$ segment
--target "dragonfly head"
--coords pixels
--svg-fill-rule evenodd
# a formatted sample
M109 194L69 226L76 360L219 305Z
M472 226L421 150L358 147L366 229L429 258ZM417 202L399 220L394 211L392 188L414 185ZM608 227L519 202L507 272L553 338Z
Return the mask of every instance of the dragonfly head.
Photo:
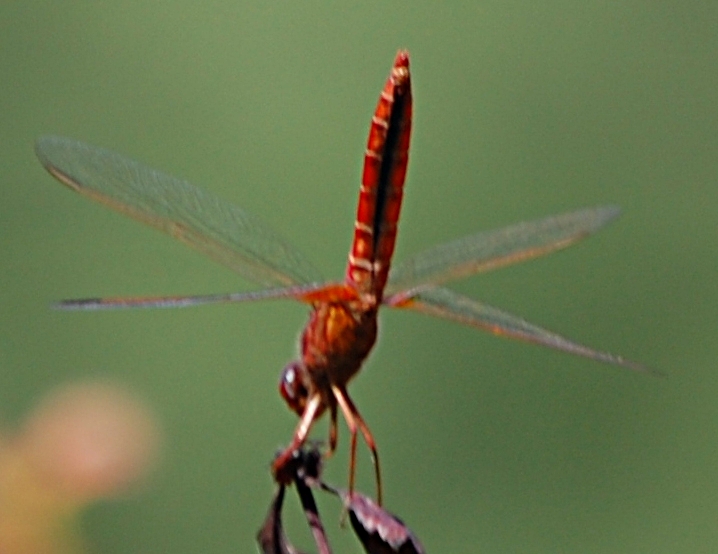
M306 405L309 394L305 381L306 370L300 361L296 360L286 365L282 372L280 379L279 386L280 393L290 408L299 415L301 416Z

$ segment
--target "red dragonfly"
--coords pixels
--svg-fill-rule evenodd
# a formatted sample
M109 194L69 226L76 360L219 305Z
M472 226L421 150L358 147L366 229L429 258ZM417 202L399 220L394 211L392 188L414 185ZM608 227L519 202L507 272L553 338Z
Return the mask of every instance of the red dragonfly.
M163 174L117 154L65 138L43 137L36 144L37 155L50 174L72 189L133 218L160 229L265 288L258 291L211 295L168 297L98 298L62 301L60 308L84 310L148 307L180 307L206 304L290 298L309 304L311 311L300 341L300 358L284 367L279 386L283 398L300 419L289 445L272 463L276 479L287 480L286 470L295 451L303 445L315 421L328 409L330 415L329 454L337 445L337 414L340 409L348 425L350 440L349 489L353 491L357 432L361 433L373 455L379 502L382 494L377 448L372 434L346 389L374 345L377 334L377 311L382 305L419 311L467 324L496 334L539 344L638 371L650 370L621 357L589 348L441 286L446 282L553 252L588 236L619 215L615 206L595 207L469 236L430 248L390 269L407 167L412 117L412 99L408 52L400 50L379 98L370 126L353 239L344 282L326 282L298 251L244 211L187 182Z

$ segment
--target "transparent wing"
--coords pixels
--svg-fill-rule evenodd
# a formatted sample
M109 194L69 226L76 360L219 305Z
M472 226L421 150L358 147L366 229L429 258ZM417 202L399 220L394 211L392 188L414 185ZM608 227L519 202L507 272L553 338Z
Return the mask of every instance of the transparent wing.
M463 296L445 288L435 288L422 291L411 297L400 301L396 298L390 305L401 308L407 308L456 321L502 336L534 343L588 358L638 371L661 375L657 371L619 356L589 348L552 332L532 324L518 317Z
M299 252L261 223L242 210L185 181L174 178L110 151L65 138L48 136L39 139L36 145L36 152L41 162L50 173L68 187L115 210L161 230L205 254L251 281L265 286L282 287L309 283L321 280L319 273Z
M394 267L389 276L388 294L404 291L429 285L435 285L533 258L567 247L597 231L619 215L620 209L615 206L600 206L529 222L522 223L494 231L482 232L439 245L424 251Z
M148 308L176 308L191 307L210 304L217 304L247 302L274 299L293 299L312 304L316 302L344 302L358 300L357 291L344 283L320 283L280 288L273 288L256 291L218 294L175 296L110 297L64 300L52 305L57 309L67 311L82 311Z

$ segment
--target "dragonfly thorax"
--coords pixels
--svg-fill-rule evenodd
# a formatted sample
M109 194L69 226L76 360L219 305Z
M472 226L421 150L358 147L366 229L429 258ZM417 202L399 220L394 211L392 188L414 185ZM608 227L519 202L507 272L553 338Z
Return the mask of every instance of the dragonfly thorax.
M312 311L301 338L301 359L313 384L320 389L334 385L345 386L359 369L375 343L377 332L377 307L368 307L362 302L319 303Z
M279 388L282 396L290 408L300 416L303 412L309 397L316 393L321 395L325 404L331 403L332 394L331 389L332 385L345 386L352 377L356 374L375 343L377 332L377 311L374 306L367 310L364 302L342 303L321 303L315 306L302 334L300 345L301 358L287 364L281 375Z

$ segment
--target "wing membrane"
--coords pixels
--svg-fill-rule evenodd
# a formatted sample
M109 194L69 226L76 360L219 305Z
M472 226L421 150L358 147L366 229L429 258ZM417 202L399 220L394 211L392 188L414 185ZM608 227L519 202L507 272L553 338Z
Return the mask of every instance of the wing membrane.
M220 294L180 296L111 297L78 299L60 301L53 306L57 309L71 311L115 310L124 309L155 308L181 308L212 304L247 302L274 299L285 299L289 298L309 303L320 301L331 302L357 300L356 290L343 283L325 283L281 288L275 288L256 291Z
M395 305L395 307L408 308L421 312L445 318L476 327L494 334L538 344L584 357L638 371L660 374L654 370L616 355L592 349L528 322L518 317L461 295L445 288L435 288L419 292L414 296Z
M38 139L35 151L46 169L61 182L74 190L119 212L159 229L205 254L251 281L265 286L285 287L322 280L320 274L300 253L259 221L242 210L187 182L164 174L113 152L65 138L48 136Z
M389 294L430 285L435 285L533 258L567 247L597 231L619 215L620 209L615 206L599 206L530 222L525 222L498 230L482 232L439 245L424 251L396 266L390 274L388 290Z

